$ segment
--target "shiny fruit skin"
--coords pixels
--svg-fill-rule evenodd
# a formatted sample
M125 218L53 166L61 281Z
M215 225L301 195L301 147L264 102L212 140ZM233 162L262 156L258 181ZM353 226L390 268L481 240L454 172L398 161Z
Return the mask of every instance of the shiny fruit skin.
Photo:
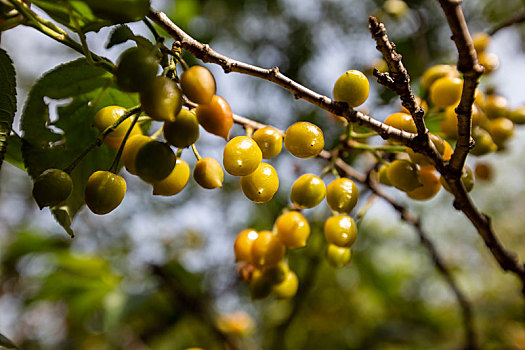
M206 189L213 189L222 187L224 177L224 173L221 166L214 158L206 157L197 161L193 173L193 177L198 184L202 187Z
M177 115L181 110L183 102L182 93L174 81L166 77L159 76L154 78L154 80L140 91L140 100L143 111L154 120L163 122L168 121L174 121Z
M267 268L276 266L283 259L285 252L285 246L276 235L269 231L262 231L258 233L258 237L252 242L251 252L252 264L259 268L263 267Z
M340 247L333 244L329 244L326 249L325 255L328 261L333 267L340 268L349 264L351 260L351 249L347 247Z
M455 111L455 106L451 106L446 108L443 114L443 118L440 125L441 127L441 131L446 137L456 139L458 135L458 120L457 115Z
M121 158L128 172L136 176L135 162L137 153L142 146L151 141L151 137L139 134L129 137L124 147Z
M508 140L513 136L514 132L514 125L510 119L502 117L498 118L489 120L487 125L487 129L491 136L494 142L498 147L498 148L502 148L507 140Z
M196 65L191 67L182 73L180 80L181 87L184 93L188 98L190 100L198 104L209 104L216 91L216 82L211 72L206 67Z
M253 140L257 143L262 152L263 159L270 159L275 157L281 152L282 148L283 140L281 134L275 128L267 126L260 129L256 130L252 136Z
M434 173L434 168L428 167L422 167L419 171L419 175L418 179L422 186L417 188L412 191L407 192L408 197L417 200L427 200L433 198L439 191L441 187L440 177Z
M170 144L178 148L187 148L196 142L199 137L199 124L196 116L194 112L184 109L182 109L178 114L175 120L165 122L163 128L163 134L166 141Z
M224 98L214 94L209 104L204 105L200 104L196 109L196 115L200 125L208 132L223 138L227 140L231 128L233 124L233 114L229 105Z
M307 122L296 122L289 127L286 131L284 141L285 147L293 156L304 159L315 157L324 149L324 138L322 130L314 124Z
M243 262L252 263L252 258L251 251L254 240L259 236L256 230L249 228L243 230L239 232L235 240L233 248L234 248L235 262Z
M278 284L273 286L273 292L274 296L278 299L289 299L295 296L298 290L299 282L297 276L294 272L290 270L287 275L284 281Z
M394 160L388 167L387 171L387 175L392 185L398 189L402 191L407 192L412 191L421 186L421 184L418 179L418 171L416 165L410 161L402 159L404 160Z
M94 126L101 132L108 128L127 112L125 108L118 106L108 106L101 109L95 114L93 122ZM128 118L118 125L107 137L124 137L131 124L130 118Z
M223 153L223 161L224 169L230 174L236 176L245 176L250 174L257 169L262 160L262 152L256 142L252 139L246 136L237 136L228 142L224 148Z
M423 73L422 78L422 86L428 89L437 79L450 76L454 77L458 77L459 75L455 67L448 65L434 65L429 68Z
M264 203L270 201L278 190L279 184L278 174L271 164L264 163L260 163L256 170L248 175L242 176L240 181L242 190L247 198L256 203Z
M143 87L148 85L156 76L158 69L158 63L155 57L149 54L147 50L138 47L134 47L125 51L119 58L115 74L117 84L122 91L129 92L139 92Z
M124 179L118 175L107 171L97 171L88 178L85 190L85 201L89 209L95 214L102 215L109 213L119 206L125 196L126 188L126 183Z
M473 172L471 168L467 166L464 166L461 177L461 180L467 192L469 192L473 189L474 183L474 176ZM443 187L446 191L451 192L451 190L448 184L445 180L445 178L441 176L440 181Z
M144 181L151 183L158 182L168 177L171 173L176 163L176 156L170 147L165 143L152 140L141 147L137 152L135 163L135 169L139 177Z
M484 129L480 127L474 127L472 131L472 137L475 142L474 148L470 149L470 153L476 156L480 156L491 153L497 151L498 147L494 142L489 132Z
M331 182L327 187L326 194L326 198L328 206L334 211L341 213L349 213L356 205L358 201L359 197L359 191L357 187L353 181L347 178L340 178Z
M292 202L297 208L302 209L312 208L318 205L324 198L326 194L326 186L321 178L313 174L303 174L293 184L290 197Z
M306 246L306 242L311 232L309 223L305 217L300 212L294 211L289 211L279 216L275 222L277 235L283 244L289 249L297 249Z
M325 237L329 243L333 244L340 247L348 247L352 246L355 242L357 238L357 229L356 224L352 217L345 215L335 215L330 217L325 221L324 228L324 233Z
M439 107L444 108L451 106L457 106L460 100L463 86L463 82L460 78L450 77L443 77L435 81L430 87L430 97L433 104Z
M351 107L357 107L364 103L368 97L369 93L369 84L368 80L364 74L357 70L349 70L339 77L334 84L333 93L335 101L346 102Z
M177 194L187 185L190 175L190 169L188 165L183 159L177 158L176 160L176 164L171 173L164 179L158 182L152 183L153 189L153 195L172 196Z
M378 181L382 184L388 186L392 186L392 185L388 177L387 171L389 166L390 165L384 165L379 169L378 174Z
M62 170L56 169L47 169L36 178L33 185L32 194L40 209L41 209L47 206L52 207L57 205L66 200L71 194L73 187L73 183L70 175Z
M417 131L415 124L411 115L406 113L401 112L397 112L390 115L386 118L384 123L398 129L406 131L412 133L416 133Z

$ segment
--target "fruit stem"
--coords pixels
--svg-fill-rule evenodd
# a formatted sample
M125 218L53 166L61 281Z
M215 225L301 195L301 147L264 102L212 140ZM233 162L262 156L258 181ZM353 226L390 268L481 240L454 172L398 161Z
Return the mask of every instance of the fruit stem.
M191 147L194 154L197 160L198 161L202 159L202 158L197 150L196 146L194 145L196 144L192 144Z
M253 128L249 126L245 126L244 129L245 129L245 133L247 137L251 138L254 132L254 128Z
M138 115L133 118L133 119L122 141L116 156L109 170L111 172L115 174L117 173L117 170L120 159L124 148L128 138L136 124L139 118L139 116Z

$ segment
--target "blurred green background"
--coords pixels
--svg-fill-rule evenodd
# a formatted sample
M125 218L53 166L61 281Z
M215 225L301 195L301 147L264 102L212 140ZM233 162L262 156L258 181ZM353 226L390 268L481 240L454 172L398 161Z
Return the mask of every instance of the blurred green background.
M192 183L175 198L153 198L150 187L127 174L128 192L122 205L113 213L100 218L83 209L72 224L77 236L72 240L53 220L47 209L40 212L31 197L31 181L25 172L5 163L0 172L0 331L23 349L223 349L233 345L241 349L460 349L465 345L464 328L456 298L433 264L414 231L384 201L376 199L361 221L351 267L332 269L324 259L324 240L320 228L329 211L325 204L305 212L314 230L306 248L289 253L289 266L298 273L300 284L298 296L290 301L267 300L251 302L246 285L237 280L232 247L236 233L245 228L269 229L288 201L289 189L296 177L305 172L319 172L326 164L321 160L300 161L284 153L272 162L280 176L280 191L270 203L256 206L243 196L237 179L227 175L224 188L209 192ZM420 74L433 63L454 63L457 55L438 1L406 1L407 9L398 13L383 1L337 0L179 0L153 2L153 7L164 11L189 34L233 58L266 67L278 66L284 74L329 97L334 80L347 69L369 70L379 55L367 29L368 15L374 15L384 22L418 91ZM452 197L443 191L434 199L421 203L411 201L403 194L392 190L391 194L419 215L426 230L472 306L477 343L484 349L525 349L524 304L517 279L500 269L469 222L452 208ZM321 111L268 82L234 73L227 75L218 67L208 65L217 79L218 93L227 99L235 113L284 129L295 120L310 120L322 127L330 148L343 128ZM483 157L496 171L490 183L479 182L471 194L482 210L491 216L503 244L525 258L524 193L523 131L519 130L506 151ZM13 58L18 76L19 112L31 85L49 68L79 56L28 28L19 27L2 34L2 46ZM490 50L499 56L502 68L482 80L482 88L492 88L507 97L514 108L525 103L523 91L525 26L516 25L495 34ZM466 1L463 5L471 33L486 31L525 8L519 0ZM397 109L400 101L370 78L372 93L364 107L380 121ZM110 30L88 34L89 45L98 53L116 60L122 48L103 49ZM211 135L198 140L201 154L219 159L224 142ZM363 187L358 212L371 196ZM367 157L357 158L354 166L366 168ZM151 38L139 22L131 28ZM196 163L188 151L182 155L190 164ZM242 129L236 125L232 134L242 134ZM50 101L53 108L62 102ZM197 62L187 54L188 62Z

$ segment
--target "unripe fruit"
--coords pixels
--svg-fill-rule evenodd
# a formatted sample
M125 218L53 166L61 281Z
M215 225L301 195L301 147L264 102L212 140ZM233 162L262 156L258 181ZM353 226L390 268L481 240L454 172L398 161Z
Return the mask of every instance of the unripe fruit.
M117 121L121 117L128 111L124 108L119 106L108 106L101 109L95 114L93 122L94 126L100 131L102 132ZM107 137L124 137L131 124L130 118L128 118L118 125Z
M256 142L252 139L246 136L238 136L229 141L224 148L223 153L223 164L226 171L232 175L237 176L245 176L250 174L255 171L261 162L262 158L262 153Z
M182 109L178 114L174 121L164 123L163 134L166 141L170 144L178 148L187 148L196 142L199 137L199 124L196 115L191 111L184 109Z
M430 97L433 104L439 107L444 108L451 106L457 106L460 100L463 86L463 82L460 78L450 77L443 77L435 81L430 87Z
M273 286L273 293L277 299L289 299L296 295L298 288L299 282L296 274L292 271L288 271L288 273L285 280L278 284Z
M174 81L166 77L159 76L154 78L154 80L140 91L140 100L143 111L154 120L163 122L168 121L174 121L177 115L181 110L183 102L182 93Z
M355 70L349 70L339 77L336 81L333 89L333 93L335 101L346 102L351 107L357 107L364 103L368 97L369 93L369 83L367 78L362 72Z
M176 156L170 147L165 143L153 140L143 145L138 151L135 160L135 168L138 176L144 181L151 183L159 182L169 176L176 164Z
M307 220L300 212L294 211L290 211L283 214L278 217L275 224L276 226L277 235L281 241L287 248L292 249L300 248L306 246L306 242L310 234L310 226Z
M261 231L256 239L252 242L251 252L252 264L259 268L264 267L266 268L275 266L283 259L285 252L285 247L278 237L269 231Z
M216 85L215 80L211 72L206 67L196 65L191 67L182 73L180 80L181 87L184 93L188 98L190 100L198 104L209 104L216 91Z
M227 140L230 130L233 124L233 114L229 105L224 98L214 94L209 104L203 105L199 105L196 110L196 115L200 124L206 131L223 138Z
M437 79L450 76L454 77L458 77L459 75L455 67L448 65L434 65L429 68L423 73L422 78L422 86L428 89Z
M416 133L417 131L415 124L411 115L406 113L401 112L397 112L390 115L386 118L384 123L398 129L406 131L412 133Z
M333 267L339 268L349 264L351 260L351 249L347 247L340 247L333 244L329 244L326 249L326 253L325 254L328 261Z
M269 296L271 293L273 285L263 273L259 269L255 269L252 274L252 276L249 287L250 293L252 300L263 299Z
M115 74L117 84L122 91L129 92L139 92L143 87L148 85L156 76L158 69L158 63L155 57L149 54L147 50L137 47L133 47L124 52L119 58Z
M324 227L324 233L325 237L329 243L333 244L340 247L349 247L353 245L357 237L357 228L353 218L347 215L337 215L329 217L325 222Z
M467 192L469 192L473 189L474 183L474 176L471 168L467 166L464 166L461 177L461 180ZM451 192L451 190L448 184L445 180L445 178L441 176L440 181L443 187L446 191Z
M508 112L508 117L514 124L519 125L524 125L525 123L525 106L522 106L518 108L509 113Z
M248 175L242 176L240 181L242 190L246 197L256 203L264 203L270 201L278 190L279 184L278 174L271 164L264 163L260 163L257 169Z
M494 94L486 96L484 108L487 118L492 119L503 117L506 117L508 113L508 101L505 97Z
M315 207L323 200L326 194L326 188L322 179L316 175L310 174L304 174L295 181L292 187L290 196L293 203L297 208L304 209Z
M478 156L480 156L497 151L498 147L494 142L489 132L479 127L474 127L472 133L472 137L475 142L475 146L470 151L471 154Z
M324 149L324 138L322 130L314 124L307 122L296 122L289 127L286 131L284 141L286 149L293 155L299 158L310 158L315 157Z
M69 174L59 169L47 169L35 179L33 186L32 194L40 209L41 209L47 206L52 207L57 205L66 200L71 194L73 187L73 183Z
M252 263L252 259L251 250L254 240L258 237L258 233L253 229L249 228L242 231L237 235L233 248L234 248L235 260L237 262L243 262Z
M421 184L418 179L418 171L416 165L410 161L406 160L394 160L389 166L387 170L387 174L388 178L393 186L400 190L405 192L412 191L421 186Z
M137 154L140 148L152 139L148 136L143 135L139 134L141 135L136 135L129 137L124 147L121 158L128 172L136 176L135 162Z
M118 175L107 171L97 171L88 178L85 190L85 201L89 209L94 213L99 215L103 215L108 213L115 209L122 201L125 195L126 189L126 183L124 179Z
M359 191L357 187L353 181L347 178L340 178L333 181L327 186L326 197L327 203L330 208L334 211L341 213L349 213L356 205L358 201L359 197Z
M281 152L283 140L281 135L275 128L267 126L260 129L256 130L252 137L253 139L258 145L262 152L263 159L270 159L275 157Z
M276 284L282 283L286 278L287 277L290 270L288 266L284 261L281 261L275 266L267 268L263 268L262 271L263 274L267 279L271 283L275 285Z
M417 200L427 200L432 198L440 191L441 185L439 176L435 174L434 169L435 168L423 167L419 170L419 175L418 179L422 186L417 188L412 191L407 192L408 197Z
M388 177L387 171L389 166L390 165L384 165L379 169L378 176L378 181L384 185L388 186L392 186L392 185Z
M104 142L107 146L111 148L111 149L118 150L122 144L124 140L124 136L120 137L116 137L108 136L104 138ZM130 133L130 134L128 138L129 141L129 138L138 135L143 135L142 131L138 125L135 125Z
M213 158L207 157L199 160L196 164L193 173L193 177L198 184L202 187L206 189L213 189L222 187L224 175L221 165Z
M488 121L487 129L491 136L494 142L498 147L498 148L502 148L506 141L512 137L514 133L514 125L511 120L507 118L502 117L500 118L492 119Z
M171 173L164 179L158 182L152 183L153 189L153 195L170 196L176 195L178 193L187 185L189 179L190 173L190 169L186 161L179 158L176 160L176 164Z

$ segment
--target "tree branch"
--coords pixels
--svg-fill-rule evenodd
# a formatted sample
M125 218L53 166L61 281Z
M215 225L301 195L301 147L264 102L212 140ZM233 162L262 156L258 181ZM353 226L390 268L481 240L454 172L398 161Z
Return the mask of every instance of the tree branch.
M491 36L492 36L502 29L506 28L515 24L519 24L525 22L525 10L524 10L520 12L516 14L515 14L503 22L493 28L486 33L490 35Z

